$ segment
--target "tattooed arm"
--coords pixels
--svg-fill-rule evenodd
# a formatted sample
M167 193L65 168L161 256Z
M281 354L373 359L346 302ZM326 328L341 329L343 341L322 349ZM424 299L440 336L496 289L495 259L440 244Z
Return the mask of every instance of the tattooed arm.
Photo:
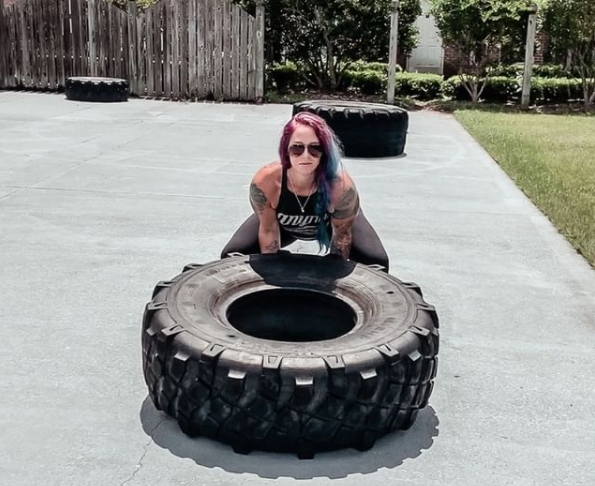
M338 254L347 260L350 256L352 243L352 225L359 211L359 196L355 185L349 176L345 173L343 173L341 180L337 182L335 187L332 192L332 198L334 210L331 214L331 221L333 232L331 244L331 253Z
M250 186L250 202L260 222L258 236L261 253L276 253L280 247L280 232L275 210L271 205L270 200L270 195L274 186L271 182L271 175L269 171L264 168L255 176Z

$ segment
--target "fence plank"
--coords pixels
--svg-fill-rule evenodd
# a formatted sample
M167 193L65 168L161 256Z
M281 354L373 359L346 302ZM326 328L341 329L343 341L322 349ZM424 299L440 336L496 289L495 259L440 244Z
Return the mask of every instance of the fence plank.
M164 60L163 45L164 33L163 29L164 17L165 3L161 2L158 5L158 16L155 20L154 34L155 50L155 71L154 69L155 80L154 84L155 90L155 96L162 97L164 93L163 78L164 80L163 71L163 58Z
M163 82L163 65L164 57L163 46L164 32L162 27L163 23L163 18L165 6L163 3L160 3L158 16L156 17L155 38L155 69L154 73L155 77L155 94L160 97L163 96L164 91Z
M207 30L206 13L206 4L204 0L195 0L197 7L197 18L198 22L197 27L197 39L198 45L197 49L198 59L197 72L198 80L198 90L197 97L200 99L206 98L208 91L207 83L206 64L206 47Z
M8 36L6 32L5 25L6 21L5 19L6 15L4 9L4 2L0 6L0 89L4 88L6 84L7 69L6 62L6 50L8 43Z
M110 5L105 2L105 12L107 23L106 27L102 36L106 39L105 47L106 63L106 73L108 77L116 77L116 59L117 55L116 51L117 47L117 31L116 31L112 5Z
M169 0L169 2L165 4L166 8L164 10L165 15L164 20L165 31L164 42L165 59L164 68L164 96L167 98L171 98L172 92L172 52L173 44L172 39L173 23L172 21L173 5L172 5L175 0Z
M233 44L232 71L232 85L231 98L235 100L239 100L240 78L240 64L242 55L240 49L240 9L237 5L232 5L231 14L232 12L232 34Z
M213 47L214 69L213 77L214 87L214 98L219 101L222 97L222 41L222 14L221 1L217 1L214 6L213 33L214 44Z
M137 39L136 43L137 59L139 70L138 90L136 94L143 97L146 93L147 87L147 76L146 72L147 66L147 55L144 48L145 32L145 23L146 17L143 15L136 19L137 27Z
M15 43L14 51L14 55L17 62L15 66L15 70L16 82L18 86L23 86L23 79L22 66L20 62L20 55L22 43L22 38L24 34L21 28L19 20L20 15L21 5L19 4L14 4L15 9L14 16L14 31L15 35L14 39Z
M187 6L188 4L188 69L189 99L195 99L198 93L197 80L198 82L197 69L197 15L196 2L193 0L189 0Z
M19 87L20 83L18 76L18 59L16 54L18 49L18 40L16 26L17 6L14 4L10 6L9 25L10 32L9 35L11 42L9 49L9 61L10 65L9 72L10 76L9 81L9 86L13 87Z
M247 45L248 49L247 56L248 72L247 70L248 78L248 87L246 96L245 100L254 100L255 96L255 68L254 55L255 23L253 17L248 17L248 38Z
M72 18L71 11L71 0L62 0L62 8L64 15L63 21L64 37L64 73L65 79L73 75L74 71L73 63L74 59L73 51L74 47L74 40L71 27L72 23L71 22Z
M246 12L242 10L240 13L240 53L241 57L240 62L240 85L239 96L241 100L245 100L247 96L247 69L248 63L247 54L248 18Z
M139 90L139 72L140 60L137 56L137 39L138 35L137 28L137 18L138 10L135 2L129 1L127 4L127 12L128 14L126 19L128 26L127 35L128 33L128 41L126 47L128 49L127 66L128 75L130 90L131 93L138 94Z
M57 8L57 0L48 0L49 12L49 21L47 24L49 40L49 54L48 58L49 62L49 88L55 91L58 87L57 70L56 60L57 56L57 35L58 31Z
M179 0L180 10L180 30L179 34L180 40L180 99L188 99L190 94L189 83L189 50L187 29L189 24L188 19L188 0Z
M206 37L205 52L205 72L207 92L206 96L210 98L214 96L214 60L213 56L214 48L214 12L212 0L206 0L205 3L206 10L205 11Z
M254 90L255 88L254 101L262 104L264 96L264 83L265 77L264 54L265 30L265 15L264 0L257 0L256 11L256 16L253 21L254 27L254 35L253 39L254 47Z
M82 64L81 51L82 41L81 37L82 33L81 31L83 27L81 20L81 0L70 0L71 14L72 42L72 76L80 76L84 74L82 70Z
M180 80L179 73L180 67L179 44L179 31L180 27L179 18L180 13L179 8L179 0L172 0L171 11L172 17L170 22L172 46L171 47L171 59L172 81L172 96L174 100L178 100L180 92Z
M100 76L109 76L109 62L110 38L109 40L110 34L109 15L107 9L108 4L104 1L100 0L95 4L99 7L98 24L98 30L100 42Z
M49 81L49 58L47 36L47 5L43 0L38 1L37 8L35 13L38 20L39 46L41 73L41 83L40 87L47 90Z
M222 84L223 99L229 99L231 94L231 77L230 68L231 64L230 53L230 46L231 42L230 33L230 4L229 0L223 0L222 5L222 53L223 57L222 62L223 62L222 71Z
M153 34L155 30L154 21L154 15L157 8L151 7L145 13L145 23L143 31L143 36L146 40L146 67L147 77L146 81L147 85L147 96L154 96L155 85L154 74L155 67L154 56L154 41Z
M56 25L55 29L56 35L56 54L57 84L56 88L59 89L63 88L65 84L64 55L65 51L64 44L65 35L64 28L64 12L63 10L64 0L58 0L56 4Z
M15 39L16 45L16 50L18 53L19 65L17 68L18 83L26 87L28 84L30 76L28 76L29 57L27 50L27 32L25 17L25 6L23 2L15 5L15 14L17 15L17 19L15 19L17 32L17 38Z

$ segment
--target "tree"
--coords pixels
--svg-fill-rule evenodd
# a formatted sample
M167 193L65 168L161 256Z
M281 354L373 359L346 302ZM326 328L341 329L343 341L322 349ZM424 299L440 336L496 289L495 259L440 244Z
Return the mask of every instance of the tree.
M266 0L267 33L265 40L269 59L292 61L305 67L310 81L319 88L337 88L341 80L341 75L351 62L358 60L375 61L387 61L390 29L390 0ZM421 13L420 0L402 0L400 12L399 43L401 52L408 53L415 46L417 31L413 25L415 20ZM251 11L256 0L236 0L239 4ZM271 44L274 51L271 55Z
M477 103L489 79L489 73L487 69L495 60L494 54L501 45L509 43L517 34L522 21L524 21L522 12L527 6L527 0L430 0L431 6L431 12L435 18L437 27L440 32L444 42L457 48L468 62L469 69L466 62L459 65L459 76L463 85L469 94L473 103Z
M544 8L544 26L552 41L552 48L557 55L563 54L568 55L568 67L582 78L585 108L593 105L595 101L595 3L591 0L548 0Z

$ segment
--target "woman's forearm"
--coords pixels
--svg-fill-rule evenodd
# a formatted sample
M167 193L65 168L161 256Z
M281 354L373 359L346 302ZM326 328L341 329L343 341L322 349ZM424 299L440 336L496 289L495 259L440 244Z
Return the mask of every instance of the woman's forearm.
M259 242L261 253L265 254L270 253L275 253L279 250L280 246L280 234L278 228L259 228Z
M352 244L352 222L350 221L341 224L335 223L333 226L333 234L331 242L331 253L341 255L344 259L348 259L350 256Z

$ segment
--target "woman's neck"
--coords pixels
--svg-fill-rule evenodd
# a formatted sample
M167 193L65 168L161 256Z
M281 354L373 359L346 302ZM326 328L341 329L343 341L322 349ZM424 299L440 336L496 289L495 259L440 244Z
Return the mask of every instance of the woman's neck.
M287 175L290 183L296 191L301 192L307 192L313 189L313 187L315 184L315 177L314 173L304 175L299 173L291 168L290 168Z

